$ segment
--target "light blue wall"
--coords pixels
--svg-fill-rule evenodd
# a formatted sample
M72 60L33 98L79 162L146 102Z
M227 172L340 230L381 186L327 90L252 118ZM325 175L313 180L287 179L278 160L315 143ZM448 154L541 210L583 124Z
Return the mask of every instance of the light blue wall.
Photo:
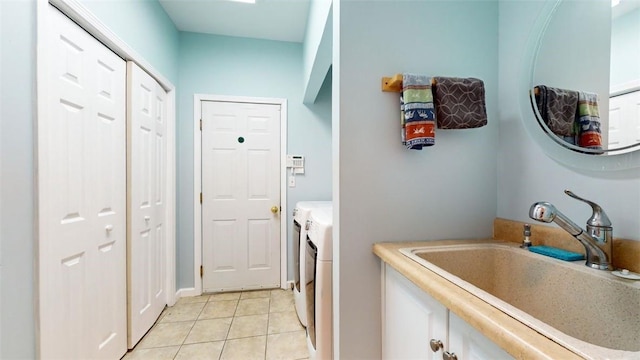
M593 54L608 53L610 46L611 32L609 26L593 26L593 24L608 24L611 17L611 6L607 1L564 1L557 7L541 41L535 68L534 83L561 88L593 92L599 94L600 99L607 99L609 92L609 69L610 65L608 56L589 56L585 59L584 49L588 49ZM608 114L608 101L600 101L600 114Z
M0 203L2 216L0 220L1 255L0 316L1 350L0 359L35 359L35 333L33 305L35 216L34 145L36 114L36 6L34 1L20 0L0 0L0 7L0 51L1 86L0 151L2 158L0 165ZM140 54L155 68L172 81L177 80L177 69L175 63L177 56L177 32L156 1L118 1L115 7L113 2L98 1L88 4L108 26L113 26L112 30Z
M157 0L79 0L83 4L126 43L144 58L151 62L155 69L175 85L177 84L179 33L171 20Z
M317 105L305 106L302 102L302 45L298 43L283 42L182 32L180 36L179 83L177 143L178 189L177 288L189 288L194 286L193 271L194 267L193 248L194 244L193 179L194 143L193 94L229 95L255 97L288 98L288 130L287 139L289 152L306 156L306 175L296 177L296 187L288 189L288 205L290 210L303 195L312 198L303 200L326 199L330 197L331 185L327 174L330 170L330 125L326 95L323 101ZM292 219L289 211L287 229L291 228ZM289 246L289 259L291 264L291 246ZM291 244L291 234L288 234L288 244ZM289 279L292 273L289 268Z
M640 80L640 8L613 20L612 26L611 61L611 86L622 84L635 80Z
M35 49L36 39L36 7L34 1L0 1L0 94L0 156L2 157L0 167L0 211L1 267L0 294L0 318L1 348L0 359L35 359L35 342L33 305L34 229L34 185L34 129L35 125L36 57Z
M334 261L339 269L333 278L339 282L334 298L339 318L334 326L339 342L337 351L342 359L376 359L381 357L380 340L380 261L371 251L375 242L455 238L484 238L492 236L492 222L496 214L496 165L498 130L498 1L388 1L334 1L334 24L339 23L339 43L334 36L334 52L339 51L333 61L334 81L334 100L339 116L333 118L334 147L339 146L339 152L334 152L334 202L338 202L339 212L334 218ZM445 76L478 77L485 82L488 125L477 129L436 131L436 146L420 151L407 150L400 144L399 93L381 92L381 77L403 72ZM390 18L397 20L394 26L388 26Z
M331 10L332 4L332 0L312 0L310 5L305 35L303 43L303 65L304 99L304 103L313 103L319 91L332 60L332 14Z
M606 173L576 171L565 167L546 157L526 133L521 122L534 120L520 111L517 85L523 47L541 5L540 1L500 1L499 26L497 1L452 1L374 2L344 1L340 5L339 82L340 95L335 105L341 119L332 121L340 152L334 156L340 208L336 238L339 244L340 321L334 325L339 332L341 358L378 358L380 321L374 314L380 313L379 262L371 252L371 244L381 241L491 237L491 221L496 216L525 221L530 203L540 200L554 201L571 219L588 218L589 210L561 193L566 186L603 204L613 222L616 236L638 239L640 235L640 170ZM103 3L86 3L132 46L178 87L178 288L193 286L193 93L289 98L289 153L307 155L307 174L297 177L297 187L289 190L289 210L299 200L328 199L331 195L330 119L331 81L325 80L316 104L303 106L302 49L300 44L183 33L177 39L156 5L122 0L113 12ZM33 358L35 353L33 302L34 169L35 79L35 6L33 1L4 1L0 1L0 66L1 74L0 139L1 273L0 358ZM414 72L434 75L473 76L485 79L489 125L480 129L436 132L436 146L419 152L404 150L398 142L397 95L380 91L380 77L400 72ZM141 36L140 21L121 21L118 16L144 20L149 13L157 14L143 23L159 27ZM403 13L403 27L382 26L392 13Z
M586 91L598 94L600 100L598 106L603 126L602 136L604 144L608 143L609 85L609 78L610 60L608 56L593 56L597 54L605 54L609 52L611 37L611 30L609 26L593 26L593 24L609 24L611 17L611 7L609 1L564 1L556 8L541 40L533 80L533 85L543 85L567 89ZM585 58L584 49L589 49L591 55Z
M500 71L500 132L498 157L498 217L524 221L529 221L528 210L532 203L543 200L552 202L564 213L579 224L583 224L591 214L591 208L564 195L563 190L570 189L579 195L599 203L606 211L614 226L614 236L632 239L640 239L640 169L613 172L579 171L562 165L548 157L539 146L529 135L523 125L525 121L535 121L531 112L521 113L520 101L528 101L522 90L520 75L522 63L530 32L545 3L538 1L500 1L500 23L499 27L500 41L499 67ZM609 56L595 53L591 56Z

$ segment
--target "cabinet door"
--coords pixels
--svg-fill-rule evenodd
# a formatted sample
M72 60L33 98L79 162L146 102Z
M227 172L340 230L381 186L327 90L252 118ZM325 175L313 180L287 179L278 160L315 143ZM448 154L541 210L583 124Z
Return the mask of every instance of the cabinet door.
M458 360L484 359L489 360L514 359L514 358L482 334L453 313L449 312L449 352L455 354Z
M431 339L441 340L446 349L447 323L447 309L430 296L388 265L384 264L383 291L383 342L382 347L383 359L442 359L442 351L433 352L429 345Z

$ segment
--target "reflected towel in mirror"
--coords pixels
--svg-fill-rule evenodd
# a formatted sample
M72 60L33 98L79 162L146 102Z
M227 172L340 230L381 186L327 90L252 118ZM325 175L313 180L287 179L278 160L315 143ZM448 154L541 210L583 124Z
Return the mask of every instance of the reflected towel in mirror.
M538 85L536 88L536 104L542 118L552 132L566 141L572 144L576 144L575 138L576 134L575 122L576 120L576 113L578 105L578 92L576 91L550 87L543 85Z
M581 91L579 92L578 109L578 116L577 121L579 126L578 129L578 145L581 147L602 150L601 124L598 106L598 94L582 91Z

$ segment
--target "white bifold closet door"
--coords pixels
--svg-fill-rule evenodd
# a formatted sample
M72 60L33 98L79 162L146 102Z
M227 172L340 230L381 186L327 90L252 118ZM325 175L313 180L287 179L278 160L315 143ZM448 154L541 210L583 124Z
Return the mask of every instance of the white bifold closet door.
M127 62L128 106L127 110L128 122L128 160L127 165L128 203L128 284L129 348L133 348L155 322L166 304L167 295L165 287L166 265L166 195L165 191L167 158L166 147L167 93L155 80L133 62Z
M126 310L126 191L125 62L53 7L48 5L46 37L38 39L46 46L40 54L44 81L39 82L38 145L38 205L37 279L38 356L44 359L118 359L125 354L127 325Z

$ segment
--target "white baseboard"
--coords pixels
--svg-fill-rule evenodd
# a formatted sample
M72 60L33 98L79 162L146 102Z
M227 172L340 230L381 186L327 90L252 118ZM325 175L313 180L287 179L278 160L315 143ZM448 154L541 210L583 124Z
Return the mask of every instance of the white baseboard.
M203 295L197 289L193 288L182 288L178 290L177 289L175 297L176 301L181 298L184 297L198 296ZM282 289L287 290L292 290L294 287L294 280L290 280L281 286Z
M202 294L194 288L182 288L176 291L176 300L185 297L198 296Z

